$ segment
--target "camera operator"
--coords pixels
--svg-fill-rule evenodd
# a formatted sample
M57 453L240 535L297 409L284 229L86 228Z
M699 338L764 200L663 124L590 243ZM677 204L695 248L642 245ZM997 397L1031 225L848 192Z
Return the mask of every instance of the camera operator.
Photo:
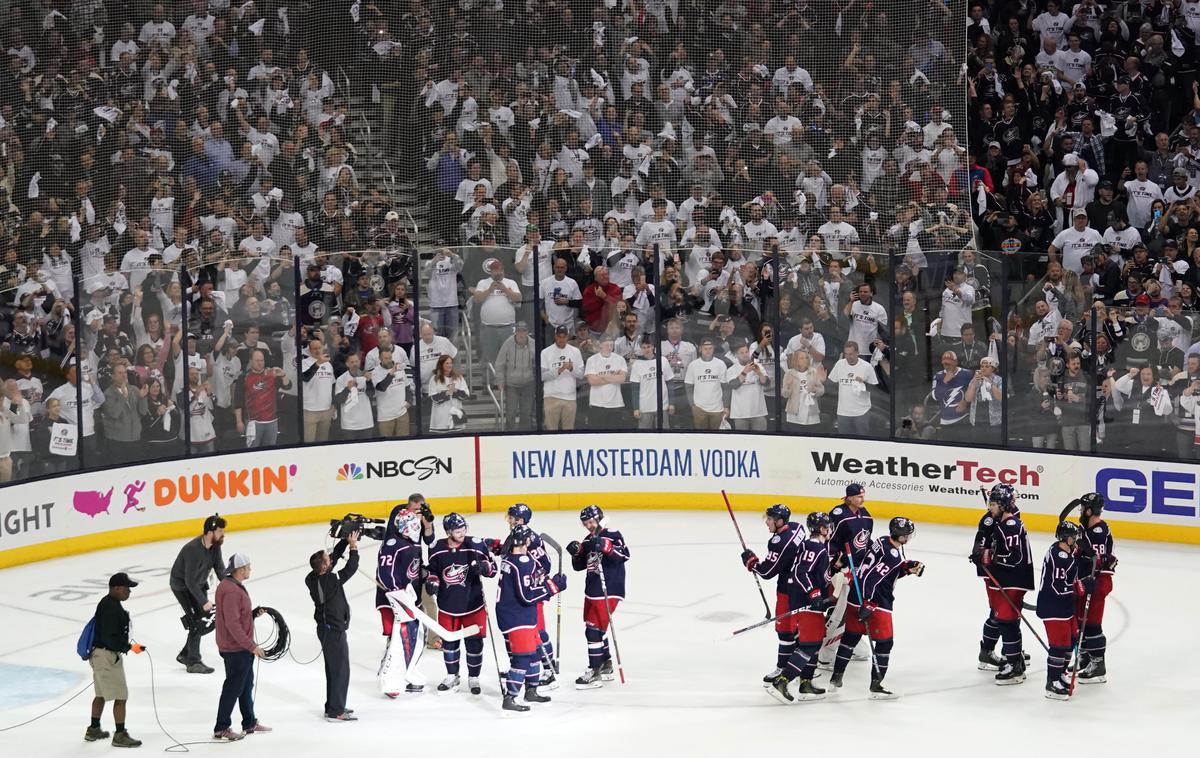
M183 623L188 632L187 639L184 647L177 656L176 660L185 666L188 673L212 673L213 669L202 662L199 648L201 636L212 630L207 621L214 607L207 597L209 571L215 572L219 581L227 575L221 552L227 521L215 514L205 519L202 535L187 542L180 551L171 569L169 585L184 612Z
M311 571L304 579L315 607L316 631L323 652L326 683L325 718L330 721L353 721L357 718L345 707L350 674L347 635L351 613L343 586L357 571L359 563L358 543L359 531L351 531L346 538L340 540L331 552L319 551L310 556ZM344 567L335 573L334 568L348 547L350 554Z

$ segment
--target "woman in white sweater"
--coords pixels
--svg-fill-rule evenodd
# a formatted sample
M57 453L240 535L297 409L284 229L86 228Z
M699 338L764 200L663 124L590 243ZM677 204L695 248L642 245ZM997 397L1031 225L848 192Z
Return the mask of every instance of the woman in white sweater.
M432 433L445 433L461 427L465 422L461 401L469 396L467 382L455 369L453 356L443 355L437 361L434 372L427 385L427 392L432 405L428 430Z
M811 357L807 351L798 351L790 354L788 358L788 370L783 378L781 394L786 401L785 418L790 431L813 431L812 427L821 424L820 410L817 398L825 393L826 372L822 364L812 365Z

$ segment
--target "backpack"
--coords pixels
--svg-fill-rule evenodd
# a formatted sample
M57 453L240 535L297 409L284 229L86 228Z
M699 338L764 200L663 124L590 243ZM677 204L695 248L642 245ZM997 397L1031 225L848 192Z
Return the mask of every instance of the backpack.
M94 616L84 626L77 642L76 651L83 661L89 660L95 646L95 630L96 620Z

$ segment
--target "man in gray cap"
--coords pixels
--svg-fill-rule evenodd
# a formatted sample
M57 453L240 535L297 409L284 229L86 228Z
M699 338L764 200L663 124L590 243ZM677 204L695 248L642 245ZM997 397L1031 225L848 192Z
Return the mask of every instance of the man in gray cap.
M112 700L115 729L112 746L134 748L143 744L128 734L125 723L128 690L123 665L123 656L130 651L140 653L145 648L130 641L130 615L121 604L130 597L130 590L139 584L122 571L110 577L108 594L99 601L94 616L93 648L88 659L93 672L94 692L91 708L91 721L83 739L89 742L108 738L109 733L101 729L100 720L106 701Z
M533 376L535 361L535 353L527 322L521 321L516 324L515 333L506 339L501 346L495 364L495 384L502 394L505 413L505 431L533 428Z
M244 583L251 576L251 562L245 554L235 553L231 557L226 568L226 576L220 583L215 594L217 646L225 665L225 679L222 687L213 739L229 741L239 740L250 733L265 733L273 730L258 721L254 709L254 659L264 657L264 650L255 642L253 617L263 614L261 608L253 608ZM232 710L235 703L239 703L243 733L232 730Z

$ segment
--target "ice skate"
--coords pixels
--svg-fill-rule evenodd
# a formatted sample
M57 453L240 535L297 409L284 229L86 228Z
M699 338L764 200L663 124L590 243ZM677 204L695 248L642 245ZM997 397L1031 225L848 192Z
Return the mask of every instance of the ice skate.
M457 691L461 682L459 675L453 674L445 677L437 686L437 691L441 693L452 691Z

